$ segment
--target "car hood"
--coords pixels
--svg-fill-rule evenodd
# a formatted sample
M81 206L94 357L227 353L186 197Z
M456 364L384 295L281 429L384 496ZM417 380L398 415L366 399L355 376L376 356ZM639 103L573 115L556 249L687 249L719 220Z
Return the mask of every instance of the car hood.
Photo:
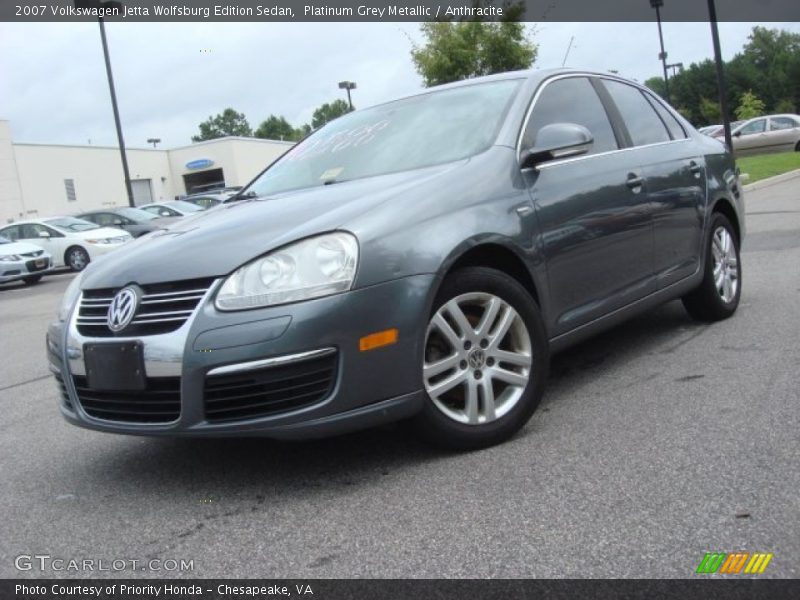
M96 239L113 238L115 237L130 236L129 233L121 229L109 227L102 227L85 231L72 231L66 232L68 237L77 238L84 240Z
M288 192L271 197L233 202L180 220L167 230L155 232L127 244L124 250L89 266L83 278L81 289L120 287L132 282L143 284L190 279L224 276L246 263L280 246L311 235L346 227L347 222L385 202L413 193L416 188L426 186L449 171L464 166L469 161L463 160L454 163Z
M41 251L44 249L29 242L13 242L8 244L0 244L0 256L4 256L20 254L26 254Z

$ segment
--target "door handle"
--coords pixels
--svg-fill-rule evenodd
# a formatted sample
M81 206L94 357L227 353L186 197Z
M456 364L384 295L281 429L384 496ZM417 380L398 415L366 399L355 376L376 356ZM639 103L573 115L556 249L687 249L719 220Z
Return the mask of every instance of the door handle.
M689 171L695 175L695 177L699 177L699 176L702 171L702 167L695 162L696 161L691 161L689 164Z
M629 173L626 184L634 193L639 193L645 180L641 177L640 177L633 173Z

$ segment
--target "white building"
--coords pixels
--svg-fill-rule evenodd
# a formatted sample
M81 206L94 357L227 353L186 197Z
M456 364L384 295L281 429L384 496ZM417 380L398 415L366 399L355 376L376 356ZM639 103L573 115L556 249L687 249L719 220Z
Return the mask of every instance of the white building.
M26 218L73 214L109 206L124 206L128 204L120 155L117 147L85 145L57 145L18 143L13 141L8 121L0 120L0 223ZM287 151L293 144L288 142L241 137L226 137L167 150L146 148L127 148L127 156L135 204L139 205L152 201L167 200L189 193L195 186L220 182L228 186L243 186L274 160Z

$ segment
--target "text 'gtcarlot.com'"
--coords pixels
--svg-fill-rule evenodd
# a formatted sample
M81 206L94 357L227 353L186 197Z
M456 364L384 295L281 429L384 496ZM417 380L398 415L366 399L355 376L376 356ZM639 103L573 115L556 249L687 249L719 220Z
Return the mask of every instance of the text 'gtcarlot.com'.
M71 558L55 557L45 554L36 554L32 555L20 555L16 557L14 563L17 570L24 571L83 572L110 572L133 571L174 572L187 572L194 571L194 561L182 559L149 559L145 560L125 558L110 559L104 558Z

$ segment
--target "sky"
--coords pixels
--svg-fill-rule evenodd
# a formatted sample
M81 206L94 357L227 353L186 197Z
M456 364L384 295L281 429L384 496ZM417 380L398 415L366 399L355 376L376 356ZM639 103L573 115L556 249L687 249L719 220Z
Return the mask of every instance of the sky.
M253 129L271 114L284 115L295 127L310 121L315 107L346 95L336 84L344 79L357 82L353 103L362 108L416 92L423 86L410 58L412 43L422 41L417 23L110 23L106 27L126 147L147 147L147 138L161 138L161 147L171 148L190 144L200 122L230 106L246 115ZM9 120L14 141L34 143L116 145L116 136L97 23L0 23L0 119ZM528 25L532 39L539 47L535 68L560 67L574 36L565 65L604 71L611 70L640 82L661 74L657 26L651 23L552 23ZM708 23L663 23L665 43L670 63L683 62L685 66L714 56ZM740 52L754 23L720 23L723 58L727 60ZM777 27L800 33L800 23L762 23L768 27Z

